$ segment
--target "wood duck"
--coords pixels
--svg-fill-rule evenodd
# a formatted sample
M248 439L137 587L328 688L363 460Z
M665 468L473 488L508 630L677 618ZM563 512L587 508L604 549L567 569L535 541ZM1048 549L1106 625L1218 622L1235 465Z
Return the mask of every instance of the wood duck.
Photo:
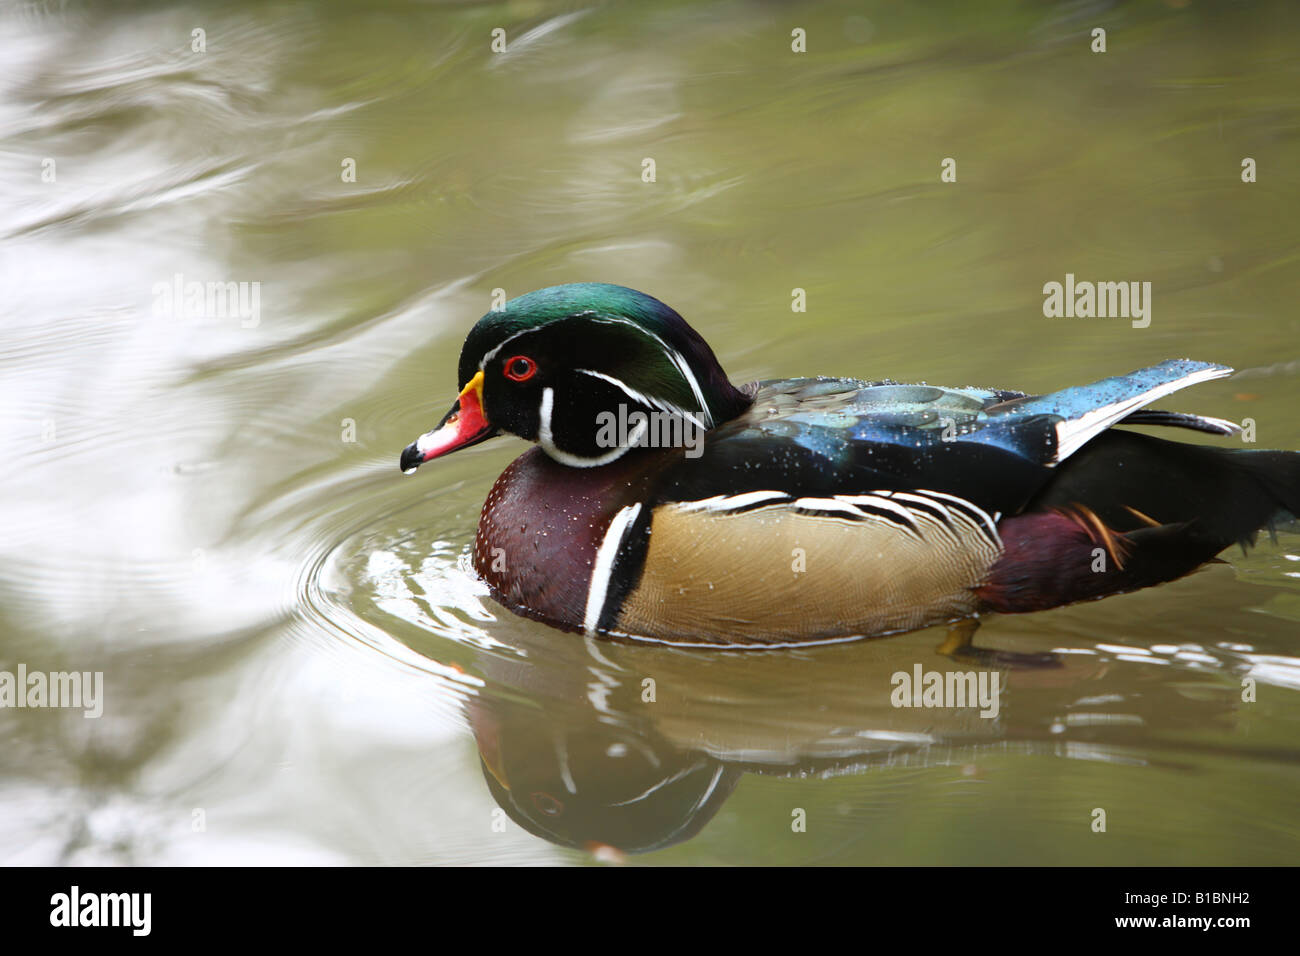
M440 424L401 452L402 471L505 432L536 443L503 471L486 497L473 548L473 566L503 606L563 629L689 645L786 645L874 636L944 623L977 621L981 614L1028 612L1134 590L1185 576L1234 543L1247 544L1281 515L1300 513L1300 453L1196 446L1111 428L1116 424L1171 426L1226 436L1240 430L1230 421L1145 407L1180 389L1231 374L1225 365L1174 359L1124 375L1039 396L1004 389L954 388L818 377L732 385L707 343L671 307L643 293L611 284L581 283L538 289L482 317L469 333L459 358L459 396Z

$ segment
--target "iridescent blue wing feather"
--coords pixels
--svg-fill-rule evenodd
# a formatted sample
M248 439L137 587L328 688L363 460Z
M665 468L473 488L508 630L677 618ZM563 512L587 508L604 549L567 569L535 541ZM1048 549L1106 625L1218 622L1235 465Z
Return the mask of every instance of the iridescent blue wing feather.
M988 388L954 388L842 379L799 379L759 383L754 390L754 405L744 414L709 433L701 457L681 461L671 468L661 487L659 501L680 501L769 489L807 495L922 489L960 495L992 513L1017 511L1051 476L1054 467L1102 431L1134 414L1146 404L1183 387L1229 374L1230 368L1177 359L1124 375L1042 396Z

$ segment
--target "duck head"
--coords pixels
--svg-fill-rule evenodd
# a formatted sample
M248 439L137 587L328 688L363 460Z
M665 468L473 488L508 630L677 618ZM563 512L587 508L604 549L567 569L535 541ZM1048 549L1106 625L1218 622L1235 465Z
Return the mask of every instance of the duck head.
M407 474L421 464L505 432L539 444L556 462L573 467L594 467L614 461L637 444L639 423L679 417L678 432L707 430L741 413L751 400L731 384L707 343L670 306L633 289L601 283L576 283L541 289L511 300L503 309L485 314L470 332L461 351L458 373L459 396L437 427L406 447L399 462ZM610 427L619 422L631 428Z

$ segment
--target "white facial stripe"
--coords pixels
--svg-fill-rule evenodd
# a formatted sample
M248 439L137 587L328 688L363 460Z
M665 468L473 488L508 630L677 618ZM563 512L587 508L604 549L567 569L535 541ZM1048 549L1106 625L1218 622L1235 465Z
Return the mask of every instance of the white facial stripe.
M625 535L637 517L642 507L641 502L621 508L611 521L597 553L592 572L584 618L584 628L588 634L595 633L605 603L610 579L619 548Z
M681 355L674 350L668 349L669 354L682 375L687 381L708 422L708 427L712 427L713 421L711 411L705 399L700 386L693 373Z
M605 381L617 387L635 401L670 413L679 415L695 424L703 430L704 426L695 414L673 403L640 393L615 377L597 371L579 368L576 371Z
M607 316L592 316L593 321L625 324L653 339L670 358L689 385L705 417L705 427L711 428L714 424L711 410L705 399L701 388L693 373L681 355L656 334L627 319Z
M554 395L552 387L543 388L539 409L539 443L545 444L552 444L551 418L553 409Z
M555 446L551 422L554 403L554 390L550 387L543 388L539 411L538 442L550 457L562 464L572 467L595 467L609 463L620 457L631 447L636 447L641 440L648 425L647 421L639 424L628 437L627 446L615 446L606 454L591 458L585 458L562 450Z
M485 353L479 363L479 369L483 370L488 362L495 358L500 352L503 347L517 338L532 333L537 332L547 326L539 326L541 327L526 328L509 336L492 349Z

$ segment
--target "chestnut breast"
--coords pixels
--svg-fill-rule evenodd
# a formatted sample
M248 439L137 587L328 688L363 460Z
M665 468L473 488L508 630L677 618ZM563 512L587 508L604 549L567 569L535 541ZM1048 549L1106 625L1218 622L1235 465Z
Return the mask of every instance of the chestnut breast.
M501 602L517 611L563 627L581 629L596 555L611 521L622 507L645 499L653 475L658 474L663 453L650 449L632 451L613 463L595 468L574 468L556 462L537 446L515 459L496 480L483 507L473 549L473 566Z

